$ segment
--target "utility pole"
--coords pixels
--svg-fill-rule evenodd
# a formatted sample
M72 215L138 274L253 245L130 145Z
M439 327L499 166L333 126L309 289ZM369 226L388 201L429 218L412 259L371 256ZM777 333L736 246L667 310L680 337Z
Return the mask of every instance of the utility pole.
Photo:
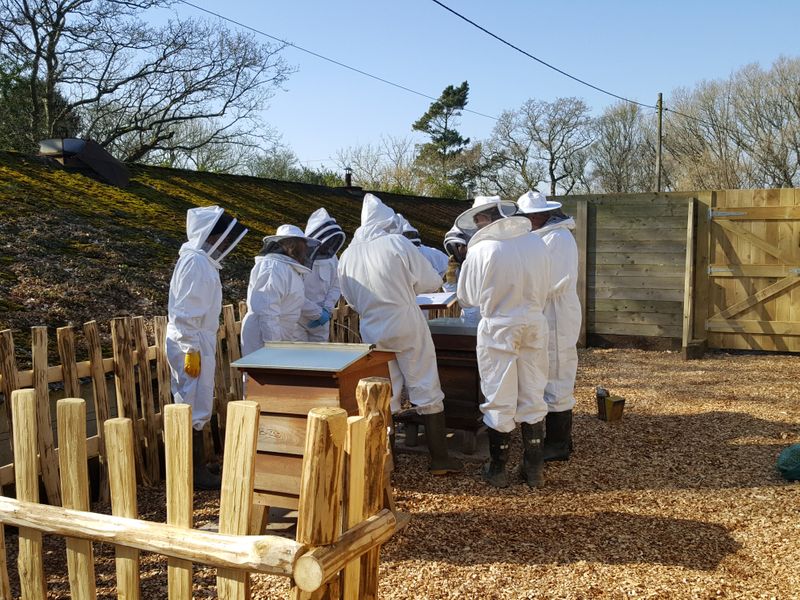
M663 106L662 101L662 93L659 93L657 103L657 136L656 159L656 192L661 192L662 159L662 110Z

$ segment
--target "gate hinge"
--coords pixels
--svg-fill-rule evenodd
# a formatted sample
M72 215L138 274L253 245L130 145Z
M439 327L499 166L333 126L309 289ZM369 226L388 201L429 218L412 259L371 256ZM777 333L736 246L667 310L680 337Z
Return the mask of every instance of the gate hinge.
M712 219L716 217L727 217L746 216L748 212L723 211L710 208L709 211L709 218Z

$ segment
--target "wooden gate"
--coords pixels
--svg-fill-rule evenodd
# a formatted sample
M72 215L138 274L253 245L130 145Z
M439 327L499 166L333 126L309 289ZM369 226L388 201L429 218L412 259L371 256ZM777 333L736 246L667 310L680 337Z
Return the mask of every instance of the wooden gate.
M766 190L737 190L719 191L712 195L708 216L708 301L706 306L696 305L696 311L705 317L705 327L709 348L779 351L800 351L800 238L800 189L770 189Z

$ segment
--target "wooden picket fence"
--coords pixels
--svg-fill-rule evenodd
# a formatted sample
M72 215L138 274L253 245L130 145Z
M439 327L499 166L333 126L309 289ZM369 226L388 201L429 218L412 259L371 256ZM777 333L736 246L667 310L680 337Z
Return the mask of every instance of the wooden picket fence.
M377 598L379 548L399 527L397 515L385 507L384 464L388 455L385 416L392 390L387 379L371 378L360 381L357 392L360 416L348 417L345 409L328 407L310 410L304 456L296 540L270 535L250 535L259 409L256 402L236 401L229 403L218 533L192 529L191 408L187 405L168 405L163 408L167 490L167 524L138 520L136 496L135 424L131 418L117 417L103 422L105 454L108 459L112 515L89 513L89 486L87 470L86 405L84 399L66 398L57 403L59 481L63 508L39 504L39 471L40 403L35 389L17 390L11 394L17 499L0 497L0 541L4 524L19 527L18 569L21 595L27 600L45 600L47 592L42 543L42 533L67 537L66 551L71 597L77 600L96 598L92 541L116 545L117 594L119 598L136 599L141 597L139 561L140 550L168 556L168 593L171 600L192 598L192 562L216 567L218 598L244 600L250 597L250 572L264 573L292 577L291 599L323 597L335 599ZM0 599L11 599L5 548L0 546Z
M80 380L91 381L91 406L98 424L105 422L112 415L131 419L134 431L134 453L138 481L146 485L160 481L162 470L158 449L162 441L163 409L171 403L170 372L165 350L166 317L158 316L148 322L142 317L123 317L111 320L112 356L103 356L100 327L96 321L85 323L82 330L87 360L76 361L76 330L70 326L57 328L57 345L61 365L48 365L48 329L43 326L32 327L32 369L19 370L15 358L15 345L11 330L0 331L0 389L5 399L6 411L0 411L0 433L10 437L11 424L10 399L15 390L32 388L37 400L40 434L37 439L43 481L49 504L57 506L61 505L51 413L50 386L62 384L65 397L80 397ZM217 340L214 411L221 444L224 438L228 402L242 399L242 379L237 369L229 365L241 357L239 336L247 305L241 302L237 321L234 305L224 305ZM340 304L331 323L332 340L342 342L358 341L358 315L345 304ZM99 487L101 499L108 499L108 482L103 428L97 426L97 434L87 438L87 454L89 458L99 457L100 466ZM14 464L0 465L0 486L12 484L14 480ZM116 400L112 405L106 379L113 374ZM213 452L211 428L207 426L205 447L209 453ZM148 331L152 332L152 344L148 339Z

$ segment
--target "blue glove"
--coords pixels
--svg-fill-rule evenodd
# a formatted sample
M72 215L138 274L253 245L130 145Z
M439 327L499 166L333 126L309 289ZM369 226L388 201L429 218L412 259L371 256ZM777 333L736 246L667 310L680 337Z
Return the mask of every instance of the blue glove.
M329 309L323 308L322 313L319 319L317 320L320 326L326 324L330 321L331 317L331 312L327 310Z
M318 328L328 323L331 317L331 313L327 309L323 308L320 316L318 319L308 322L307 327L310 329Z

